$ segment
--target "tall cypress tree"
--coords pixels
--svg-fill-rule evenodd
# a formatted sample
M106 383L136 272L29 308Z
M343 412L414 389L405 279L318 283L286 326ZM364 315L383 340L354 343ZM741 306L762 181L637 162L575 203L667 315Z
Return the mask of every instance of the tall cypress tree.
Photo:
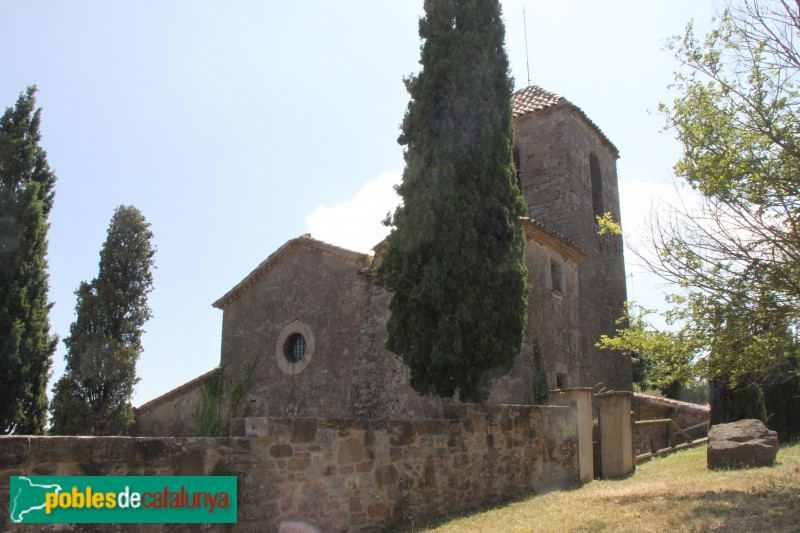
M509 370L519 350L526 321L527 275L524 260L524 237L519 217L525 213L524 203L516 182L512 156L513 128L510 99L512 87L504 45L504 27L498 0L425 0L425 17L419 21L422 72L405 80L411 97L398 142L405 147L406 166L398 192L403 201L390 220L392 227L377 273L377 281L392 292L386 347L400 357L411 370L411 384L419 393L453 397L456 393L461 401L483 401L487 396L492 376Z
M14 108L7 108L0 121L0 434L38 434L44 430L47 408L46 386L57 338L50 334L46 252L47 246L48 216L53 205L55 177L47 162L46 153L39 144L41 138L39 130L41 109L36 109L35 87L29 87L18 99Z
M53 402L53 432L59 434L111 435L127 433L134 419L130 401L137 378L135 367L142 350L141 339L144 324L152 315L146 299L153 287L154 249L151 242L153 236L148 223L139 210L132 206L120 206L116 210L109 226L107 238L100 253L99 275L88 283L83 281L77 291L76 318L70 328L70 335L65 341L67 349L65 374L56 384Z

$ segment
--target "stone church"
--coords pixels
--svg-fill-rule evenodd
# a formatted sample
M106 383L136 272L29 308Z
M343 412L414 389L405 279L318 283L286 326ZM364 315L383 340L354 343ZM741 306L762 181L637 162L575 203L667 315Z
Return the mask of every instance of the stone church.
M410 387L406 367L383 347L390 294L372 282L370 272L380 254L380 244L372 255L355 252L304 235L288 241L212 305L223 312L221 355L224 387L220 405L226 416L408 419L438 417L450 400L418 396ZM515 133L514 157L529 216L522 221L526 238L525 255L531 286L523 345L510 373L494 380L489 403L532 404L535 372L533 343L540 343L549 388L590 387L600 390L632 390L630 358L594 347L601 334L614 332L615 320L622 315L626 294L622 236L599 234L595 216L610 212L617 222L621 220L616 165L618 150L594 122L579 108L566 99L532 85L513 94ZM220 372L216 369L140 407L137 411L140 435L190 435L195 433L194 418L205 382Z

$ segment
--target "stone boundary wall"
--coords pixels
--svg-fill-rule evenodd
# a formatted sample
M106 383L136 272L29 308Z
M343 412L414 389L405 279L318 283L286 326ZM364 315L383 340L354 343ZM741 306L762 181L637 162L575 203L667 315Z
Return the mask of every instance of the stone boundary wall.
M710 407L706 405L701 405L637 393L634 392L632 404L635 421L643 420L672 419L682 430L700 424L687 432L694 439L704 437L707 433L710 420ZM637 428L635 437L636 455L640 455L657 451L667 447L668 434L665 425L651 425ZM675 431L676 438L680 442L684 442L685 438Z
M163 437L172 436L196 436L196 413L201 401L202 388L208 379L218 375L219 368L215 368L172 390L134 409L136 421L136 435Z
M574 406L504 406L458 405L447 411L452 418L422 420L330 419L245 419L234 425L248 436L222 438L64 437L0 436L0 523L8 525L9 475L238 475L239 525L202 526L202 531L274 531L283 520L304 519L327 532L375 530L490 504L520 495L568 487L578 481L577 420ZM147 525L125 527L125 531L201 531L201 526ZM108 531L109 527L86 525L71 531ZM41 526L14 526L14 531L39 531Z

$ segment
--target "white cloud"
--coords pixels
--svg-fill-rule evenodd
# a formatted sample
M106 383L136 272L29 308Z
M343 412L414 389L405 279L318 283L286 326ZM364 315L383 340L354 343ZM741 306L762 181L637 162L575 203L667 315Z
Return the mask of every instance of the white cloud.
M306 229L315 238L356 251L368 252L388 234L388 229L380 223L388 212L393 212L400 200L392 188L402 180L399 172L383 172L375 179L364 184L360 191L351 199L331 206L319 205L305 217ZM637 248L640 252L651 253L645 242L648 221L654 212L664 213L668 206L680 206L682 201L688 206L695 207L697 203L696 194L684 188L677 190L671 182L634 181L622 180L620 186L623 232L626 244L626 269L629 276L633 274L634 278L629 280L628 296L649 307L664 308L663 294L667 288L663 281L644 270L631 248Z
M306 229L315 238L339 246L361 252L368 252L388 234L388 228L380 224L388 212L393 212L400 200L393 187L401 182L401 174L396 172L383 172L375 179L366 183L354 198L337 204L331 207L320 205L305 217Z

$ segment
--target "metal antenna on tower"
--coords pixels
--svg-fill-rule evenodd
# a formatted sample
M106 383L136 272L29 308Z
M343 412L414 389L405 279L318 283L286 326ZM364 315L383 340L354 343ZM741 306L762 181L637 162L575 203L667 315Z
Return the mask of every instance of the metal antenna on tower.
M527 86L531 86L530 70L528 52L527 28L526 19L525 7L523 4L523 16L525 39L526 62L527 72Z

